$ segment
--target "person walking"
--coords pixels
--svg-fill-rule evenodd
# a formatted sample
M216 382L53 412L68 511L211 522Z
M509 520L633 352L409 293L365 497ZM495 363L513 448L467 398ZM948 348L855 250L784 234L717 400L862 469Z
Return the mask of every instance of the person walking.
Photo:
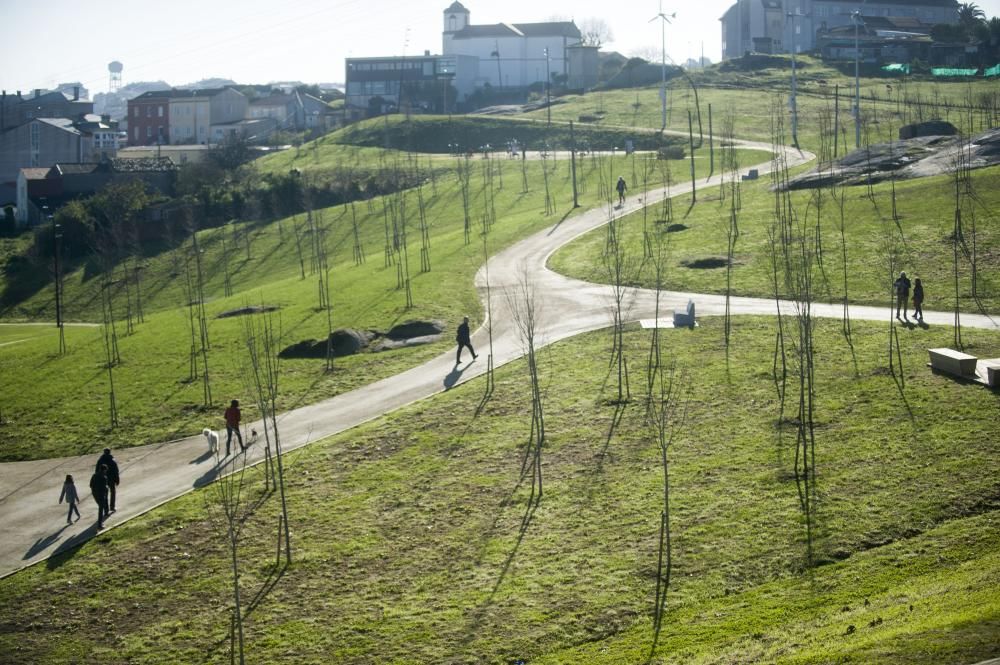
M922 305L924 298L924 289L920 278L916 278L914 282L912 298L914 309L913 316L923 322L923 316Z
M72 475L67 475L63 485L59 500L60 505L65 499L69 507L67 518L67 524L71 524L74 512L78 521L81 516L77 504L79 501L79 497Z
M458 345L456 360L456 365L461 363L462 348L467 347L472 354L474 360L478 357L471 344L471 340L469 326L469 317L465 316L462 323L458 327L456 337L456 341Z
M238 400L233 399L229 407L225 410L224 415L226 423L227 434L226 447L226 456L230 454L231 442L234 432L236 436L242 452L246 450L242 439L240 428L241 418L241 413Z
M104 529L104 522L107 518L109 514L108 499L108 482L106 474L106 467L102 465L95 471L90 480L90 489L98 508L98 529Z
M109 512L116 512L116 489L120 482L120 475L119 468L109 448L105 448L102 455L98 460L94 470L100 469L102 465L106 468L106 473L109 491Z
M618 180L616 185L616 189L618 193L619 201L619 206L623 205L625 200L625 193L627 189L626 181L623 176L620 176Z
M906 273L901 271L899 276L895 281L893 285L897 301L896 306L896 318L900 319L900 312L902 307L903 319L908 321L907 315L909 296L911 284L910 280L907 278Z

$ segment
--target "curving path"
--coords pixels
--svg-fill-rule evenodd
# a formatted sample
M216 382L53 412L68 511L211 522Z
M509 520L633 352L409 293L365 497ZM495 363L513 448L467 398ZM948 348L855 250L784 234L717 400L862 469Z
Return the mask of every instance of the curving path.
M493 256L475 278L482 298L487 299L486 270L492 291L493 349L495 366L520 358L522 349L500 289L514 286L525 273L536 291L539 306L538 343L547 344L609 325L610 288L561 276L546 268L547 259L558 247L607 222L607 211L598 207L538 233ZM0 464L0 521L6 535L0 543L0 576L5 576L83 543L99 533L95 527L96 508L86 489L97 455ZM474 344L481 351L480 360L455 367L452 350L418 367L342 395L283 414L279 420L283 449L287 451L345 430L484 373L488 334L485 325L474 334ZM115 452L123 476L118 492L119 509L107 523L110 528L206 483L224 471L208 453L203 436L147 445ZM683 307L690 297L696 301L699 315L724 314L724 296L669 292L661 293L661 312ZM65 506L56 504L65 474L73 474L79 490L86 495L81 508L84 519L72 525L64 525ZM772 314L777 310L773 298L731 298L732 314ZM629 291L630 319L653 318L654 293L636 289ZM663 200L662 189L630 197L616 215L626 214ZM984 315L962 314L962 325L1000 331L1000 323ZM888 308L851 306L853 319L885 320ZM814 316L841 317L841 305L813 304ZM784 147L789 167L810 161L813 155ZM931 325L951 325L953 313L927 312L924 319ZM250 463L262 460L262 444L249 448ZM771 144L740 141L740 146L771 151ZM689 185L676 185L670 194L682 196L690 192ZM718 182L718 176L699 183L700 188ZM765 174L773 166L770 162L756 167ZM263 433L261 422L250 425Z

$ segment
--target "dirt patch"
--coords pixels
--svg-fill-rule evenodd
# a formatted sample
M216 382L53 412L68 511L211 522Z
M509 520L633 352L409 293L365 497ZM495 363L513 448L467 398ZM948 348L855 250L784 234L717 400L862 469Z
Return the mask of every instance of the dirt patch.
M263 313L275 311L281 309L277 306L272 306L264 305L262 306L250 306L226 311L218 314L215 318L219 319Z
M729 260L725 257L708 257L706 258L691 260L686 260L681 262L681 266L692 269L714 269L726 267L729 265Z

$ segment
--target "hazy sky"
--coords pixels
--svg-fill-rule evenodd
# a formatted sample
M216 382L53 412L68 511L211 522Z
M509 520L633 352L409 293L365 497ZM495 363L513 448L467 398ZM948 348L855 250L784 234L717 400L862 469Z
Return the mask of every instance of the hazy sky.
M0 89L24 91L79 80L94 94L108 89L107 64L114 59L124 63L123 82L162 80L176 86L211 77L225 77L241 83L264 83L272 81L343 82L345 57L440 52L444 10L452 0L299 0L289 3L272 0L175 0L155 3L144 0L106 5L67 0L0 0L0 22L4 33L0 43ZM608 24L615 39L604 47L628 54L660 47L660 26L648 21L659 11L658 0L502 0L461 0L470 11L472 23L537 22L559 17L581 20L597 16ZM703 42L705 55L717 62L720 58L720 27L718 19L734 0L663 0L664 13L678 13L673 25L667 27L667 53L677 63L699 55ZM990 16L1000 15L1000 0L983 0L977 3Z

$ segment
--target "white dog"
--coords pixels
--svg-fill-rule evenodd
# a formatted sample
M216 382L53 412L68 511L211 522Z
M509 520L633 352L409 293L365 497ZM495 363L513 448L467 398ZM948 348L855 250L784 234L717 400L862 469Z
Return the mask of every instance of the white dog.
M210 429L205 428L202 433L206 439L209 447L209 452L215 452L218 448L219 442L219 438L218 433Z

